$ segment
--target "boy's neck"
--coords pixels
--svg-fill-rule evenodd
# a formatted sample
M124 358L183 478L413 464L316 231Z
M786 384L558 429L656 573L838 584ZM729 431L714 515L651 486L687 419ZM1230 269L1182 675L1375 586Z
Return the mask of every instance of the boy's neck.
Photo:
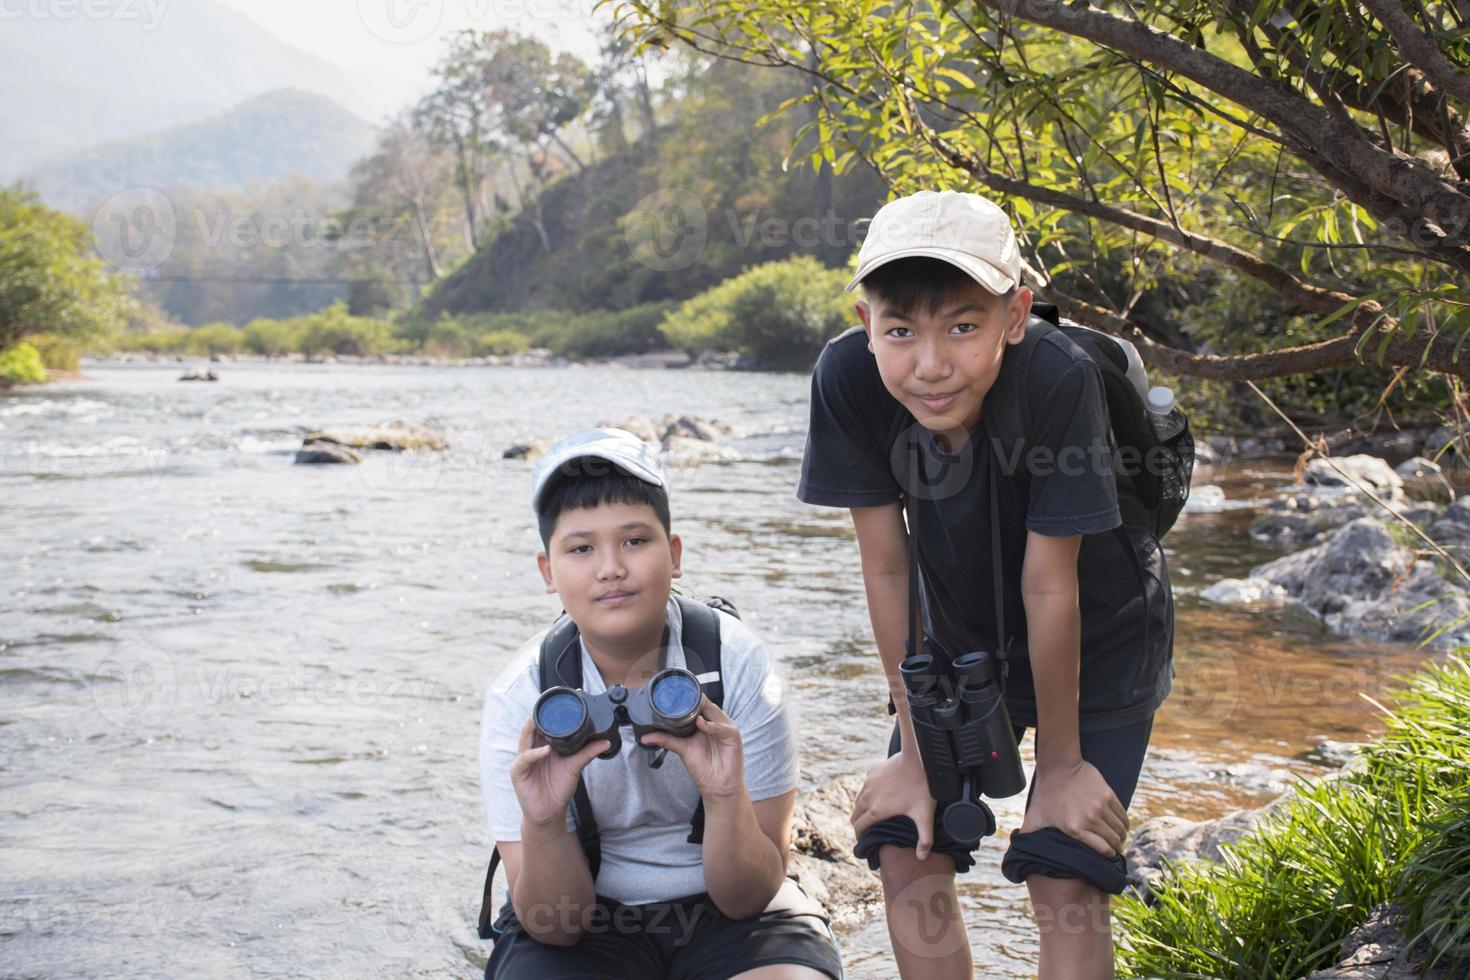
M628 687L639 687L662 667L662 653L668 642L667 623L661 620L642 633L623 637L596 637L583 633L582 639L607 688L619 683Z

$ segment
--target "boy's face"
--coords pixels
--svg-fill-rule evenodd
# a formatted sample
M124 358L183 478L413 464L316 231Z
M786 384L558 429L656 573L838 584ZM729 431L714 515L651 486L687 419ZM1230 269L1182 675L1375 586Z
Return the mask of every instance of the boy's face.
M661 632L672 579L680 576L682 544L677 535L668 536L652 507L646 504L604 503L591 508L565 510L557 520L545 552L537 557L548 591L557 593L569 615L583 633L606 643L638 639Z
M963 437L979 423L982 404L998 373L1005 347L1023 340L1032 302L1031 292L1023 286L1015 290L1008 301L973 283L948 295L933 315L923 303L904 313L892 308L881 295L856 303L856 310L866 331L885 387L927 430Z

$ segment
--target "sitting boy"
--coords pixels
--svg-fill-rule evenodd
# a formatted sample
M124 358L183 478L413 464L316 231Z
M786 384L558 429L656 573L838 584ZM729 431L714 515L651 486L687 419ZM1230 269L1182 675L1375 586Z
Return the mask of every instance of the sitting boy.
M487 691L481 738L480 775L489 828L506 869L510 898L493 927L495 943L486 978L565 978L805 980L842 976L840 961L823 912L786 873L799 761L781 686L763 644L735 617L670 593L672 579L680 576L682 543L671 531L666 480L655 449L622 430L598 428L562 440L538 461L533 481L533 506L545 550L537 559L548 592L557 593L567 617L516 655ZM696 731L685 739L666 732L645 733L639 746L625 727L618 754L598 760L611 743L597 738L572 755L559 755L536 730L531 711L542 689L561 684L595 695L617 685L636 690L663 667L689 667L704 691ZM694 635L714 649L696 650Z
M829 342L814 371L809 432L798 497L810 503L851 509L872 628L898 716L887 759L872 768L853 807L859 854L880 872L889 906L889 930L903 977L970 978L970 954L954 888L954 873L971 867L973 844L952 839L936 817L899 672L912 616L921 615L925 634L953 659L973 650L1008 656L1004 694L1015 738L1034 727L1036 762L1023 826L1012 837L1001 869L1011 881L1026 881L1040 935L1040 980L1095 980L1113 975L1108 895L1121 890L1128 806L1140 773L1155 711L1170 690L1173 613L1163 549L1149 529L1121 523L1114 443L1098 365L1074 340L1032 318L1032 293L1021 284L1019 248L1006 213L978 194L924 191L889 203L872 220L849 291L861 283L865 299L855 305L862 325ZM914 534L923 601L917 612L909 604L909 533ZM1010 405L1025 405L1025 432L994 435ZM918 529L904 519L909 504Z

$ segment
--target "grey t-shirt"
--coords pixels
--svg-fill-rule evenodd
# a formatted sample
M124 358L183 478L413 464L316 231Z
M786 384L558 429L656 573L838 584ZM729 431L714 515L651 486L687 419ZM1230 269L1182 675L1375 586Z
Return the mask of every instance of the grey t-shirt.
M621 754L612 760L596 759L584 769L584 778L601 835L602 861L596 884L596 893L627 905L665 901L706 891L701 846L686 841L700 794L680 759L670 752L659 770L648 767L649 751L636 745L630 728L624 729ZM752 802L779 796L798 788L799 766L795 737L780 680L761 641L739 619L720 612L721 669L724 691L723 709L741 730L746 787ZM537 655L544 632L530 639L496 678L486 693L480 743L480 779L489 832L497 843L521 840L521 809L510 779L510 766L517 753L521 729L538 696ZM669 666L685 666L680 644L682 622L676 601L668 603ZM595 694L607 687L584 645L581 652L584 690ZM572 830L575 823L569 806L566 825Z

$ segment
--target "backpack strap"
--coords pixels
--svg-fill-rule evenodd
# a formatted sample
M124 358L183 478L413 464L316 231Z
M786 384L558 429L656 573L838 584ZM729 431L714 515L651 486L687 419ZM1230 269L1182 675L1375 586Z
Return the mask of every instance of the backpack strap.
M538 655L538 675L539 689L543 691L556 686L565 686L580 690L583 682L579 631L568 615L563 614L550 629L542 642ZM575 826L579 841L587 858L592 880L596 881L601 861L600 833L584 781L580 777L572 801Z
M710 604L680 596L676 598L682 618L681 640L686 666L699 679L705 695L714 705L723 709L724 690L722 676L720 623L717 612ZM690 820L691 830L686 841L693 844L703 844L704 806L701 797Z

